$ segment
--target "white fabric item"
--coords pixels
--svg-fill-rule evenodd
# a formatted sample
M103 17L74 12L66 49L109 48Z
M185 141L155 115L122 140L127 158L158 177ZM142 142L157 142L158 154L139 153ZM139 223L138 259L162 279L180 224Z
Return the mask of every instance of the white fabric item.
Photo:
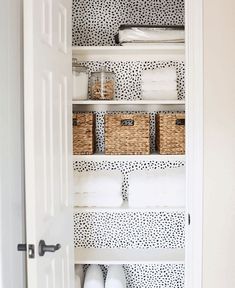
M120 265L110 265L108 269L107 277L106 280L105 284L105 288L126 288L126 280L124 270L122 266Z
M150 171L136 171L131 173L129 177L129 207L155 207L159 206L161 207L166 206L181 207L185 206L185 167L180 167L178 168L164 169L160 170Z
M173 30L162 28L157 28L135 27L131 27L123 30L119 30L119 41L120 43L131 42L153 42L160 43L158 42L167 43L171 42L175 43L184 42L185 37L185 33L184 30L180 30L172 29Z
M167 67L165 68L159 68L151 70L143 70L142 73L142 82L157 81L162 81L177 80L176 68L174 67Z
M75 275L75 286L73 287L78 288L82 288L82 286L80 278L78 275Z
M147 91L142 91L142 99L145 100L177 100L178 98L178 94L176 90L160 91L154 90L156 91L151 91L145 92Z
M80 287L82 287L84 282L84 274L83 270L82 265L80 265L76 264L75 267L75 281L77 284L78 286L80 282ZM76 286L75 286L76 288L78 287Z
M177 90L177 82L174 80L163 80L159 81L154 81L149 82L149 81L142 82L142 90L144 91L148 91L163 90L161 91L170 90Z
M107 191L108 192L98 193L100 194L94 193L75 193L74 196L74 205L78 207L120 207L123 203L123 198L121 194L121 193L118 195L110 193Z
M104 288L104 280L102 271L99 265L90 265L87 270L85 276L84 284L84 288Z
M107 192L107 191L111 194L121 194L122 185L123 177L121 172L117 170L115 171L107 171L101 170L103 171L91 171L77 172L74 176L74 192L77 193L94 193L98 194L103 192Z

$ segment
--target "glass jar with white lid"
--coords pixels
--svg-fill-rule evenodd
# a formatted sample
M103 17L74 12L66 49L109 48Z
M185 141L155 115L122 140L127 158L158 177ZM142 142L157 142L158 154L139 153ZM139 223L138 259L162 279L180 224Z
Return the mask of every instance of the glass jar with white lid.
M79 65L79 64L76 58L73 58L72 64L73 84L73 100L87 100L88 98L88 81L89 77L88 68L84 66Z

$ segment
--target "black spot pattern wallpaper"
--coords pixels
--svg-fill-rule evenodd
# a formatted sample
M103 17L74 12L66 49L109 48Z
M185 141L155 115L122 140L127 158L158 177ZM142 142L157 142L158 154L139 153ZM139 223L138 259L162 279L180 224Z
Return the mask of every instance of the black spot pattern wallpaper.
M184 25L184 0L73 0L73 46L102 46L115 45L114 37L117 33L120 25L123 24L159 25Z

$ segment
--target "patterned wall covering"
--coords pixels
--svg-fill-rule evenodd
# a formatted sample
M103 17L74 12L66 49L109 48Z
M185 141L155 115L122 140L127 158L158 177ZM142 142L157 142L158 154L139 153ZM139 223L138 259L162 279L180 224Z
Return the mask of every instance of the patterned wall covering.
M73 0L73 15L72 13L73 27L72 33L73 35L73 46L98 46L115 45L114 36L118 31L120 24L165 25L184 25L184 0L178 0L119 0Z

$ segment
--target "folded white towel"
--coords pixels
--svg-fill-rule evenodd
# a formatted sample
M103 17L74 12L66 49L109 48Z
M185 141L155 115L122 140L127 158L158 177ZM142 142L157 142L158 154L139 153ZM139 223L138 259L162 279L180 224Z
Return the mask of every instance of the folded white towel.
M121 172L117 170L113 171L108 171L102 170L100 171L92 171L76 172L74 175L74 192L77 193L95 193L97 194L108 191L111 194L116 194L121 195L123 177Z
M145 91L151 91L160 90L164 91L169 90L177 90L177 82L174 80L161 80L163 81L146 82L148 81L143 82L142 85L142 90Z
M158 170L156 171L136 171L131 173L129 177L129 207L148 207L167 206L180 207L185 206L185 167L178 167L180 168Z
M84 279L84 274L83 270L82 265L77 265L76 263L75 268L75 281L76 285L75 286L76 288L81 287L83 287Z
M120 265L110 265L108 269L107 277L106 280L105 284L105 288L126 288L126 280L124 270L122 266Z
M120 207L123 203L123 198L121 194L114 195L108 191L107 192L103 192L98 195L95 193L75 193L74 196L74 206L81 207Z
M154 90L156 91L142 91L142 99L145 100L177 100L178 98L178 94L176 90L160 91Z
M102 271L99 265L90 265L87 270L86 272L84 284L84 288L104 288L104 280Z
M156 81L175 80L175 81L177 80L176 69L175 67L169 67L165 68L159 68L152 70L146 70L142 71L142 80L143 82L148 81Z

